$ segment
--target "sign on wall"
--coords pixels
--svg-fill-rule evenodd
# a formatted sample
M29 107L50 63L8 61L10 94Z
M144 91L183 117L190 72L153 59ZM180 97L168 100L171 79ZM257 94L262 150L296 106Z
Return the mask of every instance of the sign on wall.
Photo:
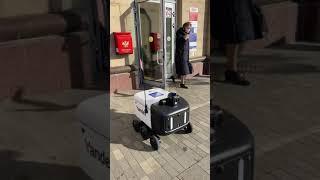
M189 21L198 21L198 8L194 7L192 7L190 8L189 17Z
M191 22L192 25L190 33L190 40L189 38L190 45L190 49L192 49L196 50L197 46L197 31L198 23L196 22Z
M197 49L197 35L198 25L198 21L199 9L195 7L191 7L189 13L189 22L191 23L190 40L189 38L190 47L190 51L196 51Z

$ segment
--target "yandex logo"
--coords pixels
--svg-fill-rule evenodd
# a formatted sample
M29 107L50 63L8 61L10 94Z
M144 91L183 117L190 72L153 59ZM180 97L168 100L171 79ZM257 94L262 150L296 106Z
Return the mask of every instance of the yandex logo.
M93 146L91 142L88 138L85 138L85 144L87 153L93 158L100 162L101 164L107 168L111 167L110 166L109 158L107 157L106 156L105 152L104 150L100 150Z

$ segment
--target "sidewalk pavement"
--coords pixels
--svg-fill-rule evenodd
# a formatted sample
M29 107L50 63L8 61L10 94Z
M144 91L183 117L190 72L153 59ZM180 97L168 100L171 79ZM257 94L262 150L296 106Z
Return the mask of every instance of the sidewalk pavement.
M247 75L252 84L248 87L244 87L218 82L213 82L213 102L231 112L249 127L255 136L256 146L256 159L255 180L267 180L288 179L292 180L303 179L313 180L320 179L320 119L319 110L320 98L319 94L320 90L320 49L318 46L318 50L311 48L305 48L267 49L253 52L240 58L239 68L247 72ZM212 58L217 60L213 64L215 75L217 80L221 80L223 69L223 58Z
M133 99L133 94L138 91L122 92L118 92L111 96L111 120L110 124L111 130L111 142L110 146L111 152L110 156L111 162L111 179L141 179L146 180L159 179L202 180L209 180L210 167L209 164L210 157L209 140L209 102L210 82L209 77L196 77L186 83L190 89L181 89L171 85L169 88L170 91L175 91L189 102L191 110L191 121L194 131L190 134L172 134L168 136L162 136L159 151L153 151L148 140L143 141L140 134L135 132L132 126L132 120L136 118L134 114Z

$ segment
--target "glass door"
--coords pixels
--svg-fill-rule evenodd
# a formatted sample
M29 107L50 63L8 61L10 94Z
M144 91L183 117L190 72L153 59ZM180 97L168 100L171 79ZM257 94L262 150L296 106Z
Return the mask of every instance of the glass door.
M175 30L176 18L175 3L171 2L165 2L165 9L166 13L165 20L166 24L165 29L166 39L165 37L166 45L166 65L165 63L166 72L165 76L167 79L172 77L175 73L174 67L175 49Z
M154 86L159 87L165 88L166 82L166 78L170 78L174 74L174 70L173 66L174 62L174 39L175 32L174 28L175 24L175 5L172 1L168 2L164 0L135 0L135 6L134 10L135 14L136 29L137 49L137 62L142 70L140 76L144 78L144 83Z

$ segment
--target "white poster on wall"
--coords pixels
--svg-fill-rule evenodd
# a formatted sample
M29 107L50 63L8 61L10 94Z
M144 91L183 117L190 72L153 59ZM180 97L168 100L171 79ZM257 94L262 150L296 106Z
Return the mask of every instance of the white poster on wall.
M197 42L198 36L197 38L198 24L198 19L199 9L195 7L191 7L189 13L189 21L191 24L190 38L189 41L190 50L194 57L196 50L197 52Z

